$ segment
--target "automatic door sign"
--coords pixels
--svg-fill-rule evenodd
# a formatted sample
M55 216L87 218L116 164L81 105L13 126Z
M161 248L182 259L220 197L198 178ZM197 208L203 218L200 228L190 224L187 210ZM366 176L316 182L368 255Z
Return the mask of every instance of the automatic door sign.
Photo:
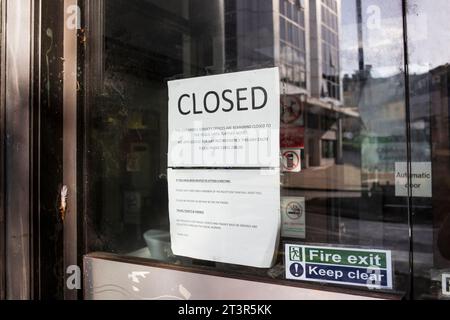
M291 172L296 173L301 172L301 149L283 149L282 152L283 172Z
M286 278L293 280L349 285L365 287L372 289L392 289L392 272L391 251L379 250L372 250L341 248L320 247L285 244L285 254Z
M429 162L415 162L411 163L411 177L412 178L408 179L408 164L405 162L396 162L395 165L395 188L397 197L408 197L408 189L411 188L413 197L421 197L428 198L432 197L432 164Z
M285 197L281 199L282 223L282 237L291 238L302 239L306 239L305 220L305 198L299 197Z
M445 297L446 296L450 297L450 273L447 273L442 275L442 293Z

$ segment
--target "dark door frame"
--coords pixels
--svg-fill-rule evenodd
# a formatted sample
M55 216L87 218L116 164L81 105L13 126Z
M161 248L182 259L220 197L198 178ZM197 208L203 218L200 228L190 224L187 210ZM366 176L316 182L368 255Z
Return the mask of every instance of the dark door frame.
M69 77L65 75L65 18L64 11L67 0L3 0L2 63L0 125L0 181L0 299L62 299L71 297L65 295L65 262L70 265L74 263L70 255L64 256L64 252L71 252L77 249L64 250L65 245L70 246L70 240L64 233L64 229L75 230L72 224L62 219L61 210L61 190L63 185L72 186L72 178L63 175L65 169L72 165L69 161L64 168L64 152L76 150L70 141L72 132L64 130L66 124L73 120L67 110L70 92L66 87ZM66 232L72 237L73 232ZM70 143L64 148L66 142Z
M5 45L5 21L4 17L5 9L5 1L0 1L0 26L1 30L0 35L1 36L0 43L0 110L0 300L4 300L6 296L5 288L6 278L5 263L6 259L5 250L5 239L6 241L5 233L6 229L5 228L4 203L5 197L4 190L5 192L4 183L5 170L4 155L4 140L5 136L4 132L5 124L5 103L4 99L5 95L5 85L4 87L5 79L4 75L5 59L4 51Z
M66 97L70 95L66 88L66 82L70 72L66 73L66 62L65 48L67 44L65 40L65 0L35 0L35 50L31 53L34 57L34 81L33 86L35 98L33 102L33 135L35 146L33 155L35 178L33 185L34 204L36 208L33 212L34 225L33 232L33 240L38 244L34 251L34 298L39 299L66 299L66 275L65 252L71 253L71 247L65 248L70 243L64 239L74 227L67 223L68 211L67 205L63 210L62 202L69 203L68 199L75 197L76 191L70 188L67 197L61 195L64 186L72 187L72 182L65 181L64 170L71 166L71 161L65 157L65 152L77 149L67 141L65 129L68 125Z

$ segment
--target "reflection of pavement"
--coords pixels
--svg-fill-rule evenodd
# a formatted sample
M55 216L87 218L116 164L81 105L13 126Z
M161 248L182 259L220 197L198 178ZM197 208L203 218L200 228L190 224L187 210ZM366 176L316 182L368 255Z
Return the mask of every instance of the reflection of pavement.
M406 224L392 223L377 221L358 221L354 219L344 218L340 218L339 223L342 226L340 232L333 232L317 226L313 223L308 226L308 243L331 245L338 247L343 247L347 246L355 248L361 248L387 250L392 250L393 269L397 274L408 274L409 270L409 247L408 228ZM420 225L415 227L415 231L414 236L415 240L414 265L416 276L429 277L430 273L433 269L432 238L432 230L431 226ZM147 247L128 254L128 256L151 259L151 256ZM314 234L327 234L328 239L340 239L339 243L333 243L333 241L320 240L314 237ZM307 221L322 219L323 215L308 212Z
M309 211L306 217L308 226L307 231L308 242L322 242L326 244L334 244L336 246L345 246L361 248L387 250L391 250L394 267L394 271L403 274L408 274L410 254L409 247L409 229L406 223L361 220L343 217L332 217ZM416 225L414 228L414 261L415 275L427 277L431 269L433 269L433 230L431 226L427 225ZM335 219L335 224L339 226L338 230L334 231L330 230L324 219L329 221ZM319 237L326 234L326 237ZM333 242L328 239L335 239Z
M283 175L283 187L287 188L302 189L307 189L317 191L323 190L324 191L328 190L337 191L351 191L356 193L360 196L359 194L362 190L361 172L360 168L346 164L344 165L333 165L325 167L316 167L305 169L299 173L289 173Z

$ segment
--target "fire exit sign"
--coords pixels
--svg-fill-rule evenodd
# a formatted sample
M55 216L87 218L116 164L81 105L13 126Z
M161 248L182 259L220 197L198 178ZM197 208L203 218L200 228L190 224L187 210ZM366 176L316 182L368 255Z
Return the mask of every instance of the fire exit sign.
M376 289L392 289L392 271L391 252L383 250L325 247L296 245L287 244L285 248L286 268L286 278L291 280L306 281L341 284L371 288Z

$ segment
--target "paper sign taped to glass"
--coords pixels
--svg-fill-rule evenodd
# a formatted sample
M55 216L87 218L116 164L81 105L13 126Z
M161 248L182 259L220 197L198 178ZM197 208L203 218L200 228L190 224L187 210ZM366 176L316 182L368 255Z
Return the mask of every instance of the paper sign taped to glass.
M237 167L246 168L279 167L280 131L280 84L278 68L265 69L172 81L168 83L169 95L169 134L168 167Z
M180 170L168 169L169 193L169 211L171 230L172 251L176 255L204 260L263 268L269 268L273 266L274 260L274 254L278 245L281 220L280 208L279 169L259 170Z
M269 269L274 263L276 250L278 246L281 221L280 204L280 84L278 67L258 70L172 81L168 83L169 91L169 137L168 160L169 210L172 250L175 255L204 260Z

